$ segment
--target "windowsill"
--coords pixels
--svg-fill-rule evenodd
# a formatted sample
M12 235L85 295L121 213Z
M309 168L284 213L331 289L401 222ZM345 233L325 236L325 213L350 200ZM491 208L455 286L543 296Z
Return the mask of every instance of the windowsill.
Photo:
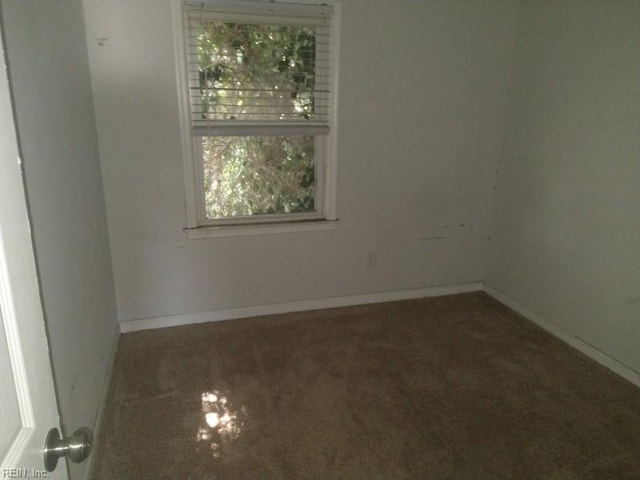
M281 223L259 224L235 225L213 226L204 226L184 229L188 239L193 240L198 239L245 236L310 232L336 230L338 224L338 220L315 220L313 221L305 221Z

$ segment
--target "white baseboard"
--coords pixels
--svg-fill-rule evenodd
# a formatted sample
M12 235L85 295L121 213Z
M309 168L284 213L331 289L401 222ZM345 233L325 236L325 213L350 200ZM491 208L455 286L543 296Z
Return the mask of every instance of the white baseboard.
M640 388L640 373L630 367L623 364L576 336L558 326L549 320L521 305L504 294L485 284L483 288L486 293L553 335L579 351Z
M479 291L483 289L483 284L480 282L454 285L439 286L397 291L383 292L360 295L327 298L292 302L204 312L128 320L121 322L121 333L178 326L267 315L359 305L438 296Z
M108 398L111 381L115 365L116 358L121 336L121 330L118 324L112 340L112 344L109 361L105 374L103 389L100 403L96 415L93 428L93 450L89 458L89 463L85 480L93 479L94 461L96 457L96 446L102 423L102 421Z

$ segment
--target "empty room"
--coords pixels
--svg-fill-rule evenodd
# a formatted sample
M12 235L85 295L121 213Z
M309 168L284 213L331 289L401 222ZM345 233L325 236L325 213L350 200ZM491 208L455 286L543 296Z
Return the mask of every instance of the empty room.
M57 0L0 0L3 57L0 185L0 381L0 473L3 478L50 478L55 480L474 479L609 480L640 479L640 2L633 0Z

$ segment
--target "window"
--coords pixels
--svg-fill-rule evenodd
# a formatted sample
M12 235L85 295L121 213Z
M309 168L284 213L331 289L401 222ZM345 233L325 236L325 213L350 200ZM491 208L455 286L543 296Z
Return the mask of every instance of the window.
M181 63L184 145L189 228L271 225L314 222L335 219L333 196L335 163L333 157L333 125L335 93L332 34L333 6L325 5L243 1L212 1L208 2L185 2L182 8Z

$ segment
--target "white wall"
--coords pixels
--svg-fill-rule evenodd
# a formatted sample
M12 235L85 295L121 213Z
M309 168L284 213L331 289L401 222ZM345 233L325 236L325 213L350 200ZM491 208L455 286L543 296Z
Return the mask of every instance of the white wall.
M171 22L170 0L84 0L90 61L120 320L126 320L357 294L472 282L483 279L493 180L506 110L507 80L515 27L516 3L508 0L450 0L428 1L344 0L342 7L342 34L339 83L338 214L340 221L337 231L188 241L182 229L186 223ZM366 270L367 251L378 252L378 269Z
M2 14L10 74L30 207L37 260L63 427L69 433L83 425L94 427L103 391L117 327L114 292L91 93L81 0L63 0L52 2L32 0L2 0ZM71 468L72 479L85 478L87 462Z
M640 121L640 3L633 0L575 0L553 1L524 2L518 39L505 152L500 168L487 283L510 298L629 367L640 372Z

